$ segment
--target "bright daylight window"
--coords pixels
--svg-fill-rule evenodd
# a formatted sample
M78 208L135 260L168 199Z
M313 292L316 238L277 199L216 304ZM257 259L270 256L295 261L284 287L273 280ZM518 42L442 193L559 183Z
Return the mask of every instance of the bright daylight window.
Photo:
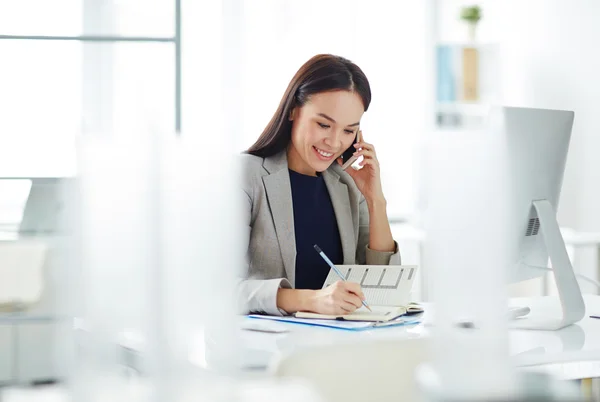
M3 61L0 66L0 108L3 112L0 121L0 178L64 177L76 175L76 141L78 136L119 133L132 134L156 128L175 132L181 122L178 98L179 69L176 55L179 51L175 0L0 0L0 53ZM30 185L28 180L1 181L0 190L0 230L18 225Z

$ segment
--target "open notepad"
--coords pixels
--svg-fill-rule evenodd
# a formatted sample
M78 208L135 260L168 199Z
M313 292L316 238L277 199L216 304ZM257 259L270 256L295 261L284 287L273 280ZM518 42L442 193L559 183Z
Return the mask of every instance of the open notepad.
M344 315L327 315L308 312L298 312L293 315L297 318L326 319L330 319L334 320L341 319L349 321L367 321L386 322L407 314L414 314L422 312L423 310L419 305L412 303L405 306L376 306L370 305L372 311L368 311L364 306L352 313Z
M419 313L423 311L419 305L408 302L412 285L416 276L417 266L407 265L383 266L359 265L339 265L338 268L347 281L359 283L372 312L363 307L350 314L342 315L328 315L306 312L295 312L295 318L340 320L355 321L386 322L407 314ZM324 288L340 279L331 269L323 286Z

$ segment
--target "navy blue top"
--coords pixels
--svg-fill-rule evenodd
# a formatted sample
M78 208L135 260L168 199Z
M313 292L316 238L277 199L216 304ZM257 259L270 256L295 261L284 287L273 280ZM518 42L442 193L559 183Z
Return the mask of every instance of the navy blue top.
M308 176L289 170L292 194L296 245L295 288L300 289L321 289L329 272L330 268L313 247L316 243L334 264L343 264L343 252L336 218L332 203L322 175L314 176Z

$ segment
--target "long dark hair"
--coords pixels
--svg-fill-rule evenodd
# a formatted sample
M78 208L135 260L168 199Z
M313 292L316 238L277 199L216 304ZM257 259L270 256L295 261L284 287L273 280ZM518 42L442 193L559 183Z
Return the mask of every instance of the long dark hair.
M268 157L276 154L286 149L291 139L292 122L288 119L291 112L295 107L300 107L306 103L312 95L323 92L342 90L355 91L361 98L366 112L371 100L371 92L368 79L359 67L350 61L342 57L328 54L319 54L307 61L296 73L287 88L274 115L256 142L246 152L250 154L262 157Z

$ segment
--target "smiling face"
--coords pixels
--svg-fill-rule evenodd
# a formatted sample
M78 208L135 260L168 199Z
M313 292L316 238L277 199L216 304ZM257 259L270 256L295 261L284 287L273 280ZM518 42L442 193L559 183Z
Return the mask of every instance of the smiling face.
M316 94L311 96L310 100L301 107L294 109L290 117L292 121L292 130L291 141L287 152L289 168L299 173L314 176L318 172L324 171L347 149L352 145L356 136L360 120L364 112L364 106L359 95L354 92L341 90Z

